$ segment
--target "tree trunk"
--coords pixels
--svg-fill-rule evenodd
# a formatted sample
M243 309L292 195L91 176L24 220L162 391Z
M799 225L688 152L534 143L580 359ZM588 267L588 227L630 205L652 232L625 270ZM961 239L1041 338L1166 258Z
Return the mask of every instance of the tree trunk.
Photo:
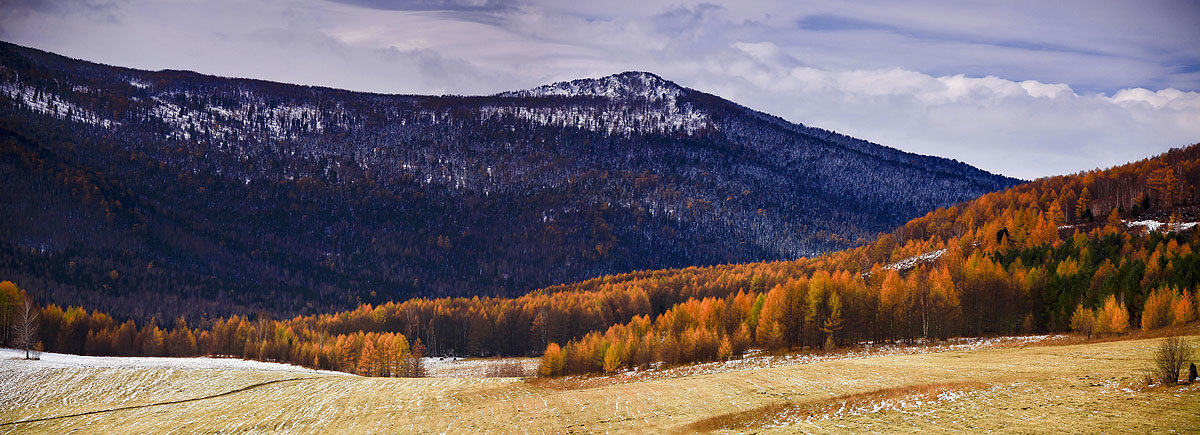
M31 298L27 297L21 307L16 318L15 332L16 344L27 353L24 359L30 359L30 351L35 347L38 327L37 323L38 309L34 304Z

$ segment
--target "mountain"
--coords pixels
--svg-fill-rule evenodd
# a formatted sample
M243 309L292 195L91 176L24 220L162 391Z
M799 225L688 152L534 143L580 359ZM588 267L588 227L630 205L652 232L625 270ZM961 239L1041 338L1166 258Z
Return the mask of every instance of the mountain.
M926 214L862 246L806 259L630 272L544 288L517 297L423 298L359 306L353 310L274 320L260 316L178 319L171 328L149 321L117 320L99 310L42 307L40 340L52 352L132 356L223 355L376 375L379 348L402 352L422 347L431 355L543 355L541 375L659 369L677 364L735 358L752 348L771 353L868 344L870 348L918 340L1072 331L1082 334L1116 335L1136 329L1149 330L1196 321L1200 264L1200 144L1113 168L1041 179ZM0 281L0 300L21 301L21 291L12 282Z
M415 296L513 295L543 286L632 270L799 258L857 245L912 218L1019 182L946 159L916 155L764 114L641 71L561 83L526 90L479 97L385 95L212 76L183 71L151 72L94 64L5 43L0 45L0 178L6 221L0 232L0 273L51 302L101 308L118 316L198 317L260 311L285 315L317 312Z

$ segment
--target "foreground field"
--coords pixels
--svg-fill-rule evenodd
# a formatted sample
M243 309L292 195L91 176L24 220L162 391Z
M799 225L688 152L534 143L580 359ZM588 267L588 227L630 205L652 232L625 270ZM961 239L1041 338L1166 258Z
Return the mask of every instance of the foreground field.
M1200 431L1200 385L1143 388L1139 382L1157 339L1069 345L1047 345L878 356L620 382L578 383L587 388L572 388L569 383L530 383L517 378L398 379L366 378L275 366L169 367L151 364L101 367L0 360L0 432L59 433L336 432L653 432L736 431L879 432L960 431L1155 433Z

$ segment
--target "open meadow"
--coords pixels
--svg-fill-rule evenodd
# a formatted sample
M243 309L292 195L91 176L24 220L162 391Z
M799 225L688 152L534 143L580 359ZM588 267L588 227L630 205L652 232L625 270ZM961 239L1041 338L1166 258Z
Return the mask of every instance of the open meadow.
M133 362L118 365L119 358L96 358L49 354L43 361L21 361L9 350L0 367L0 433L247 433L280 432L406 433L489 432L499 433L761 431L846 432L996 431L1019 432L1195 433L1200 430L1200 384L1146 388L1141 380L1159 338L1077 344L1032 343L998 347L941 348L931 353L885 353L830 360L793 358L791 364L731 364L729 368L591 378L570 378L551 381L514 378L367 378L275 364L205 359L127 358Z

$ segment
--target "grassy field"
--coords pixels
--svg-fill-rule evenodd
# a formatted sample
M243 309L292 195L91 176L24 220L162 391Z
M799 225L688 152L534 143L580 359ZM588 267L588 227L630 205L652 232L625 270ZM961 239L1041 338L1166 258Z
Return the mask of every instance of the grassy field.
M10 360L0 362L0 433L230 433L259 432L429 433L460 432L538 433L747 431L888 433L936 431L1046 433L1200 433L1200 385L1145 388L1140 379L1159 338L1065 345L1044 345L866 357L686 375L637 381L579 383L579 388L507 378L382 379L302 371L225 370L67 367L45 368ZM12 422L89 412L95 413L23 423Z

